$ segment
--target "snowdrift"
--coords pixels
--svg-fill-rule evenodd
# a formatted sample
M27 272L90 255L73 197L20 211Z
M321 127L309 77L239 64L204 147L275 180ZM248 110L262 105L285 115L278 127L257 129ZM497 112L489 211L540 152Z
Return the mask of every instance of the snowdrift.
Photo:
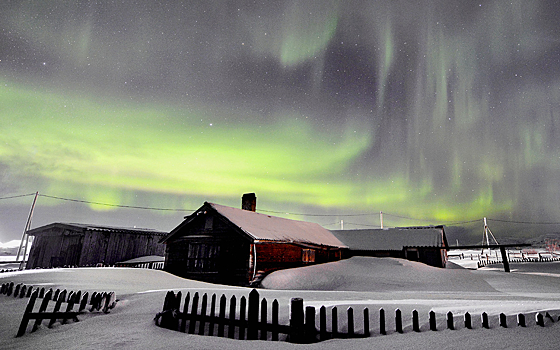
M363 291L380 292L403 291L456 291L496 292L482 277L464 269L443 269L429 266L422 263L393 258L354 257L345 260L299 268L277 271L272 273L263 279L262 286L268 289L315 290L330 291Z

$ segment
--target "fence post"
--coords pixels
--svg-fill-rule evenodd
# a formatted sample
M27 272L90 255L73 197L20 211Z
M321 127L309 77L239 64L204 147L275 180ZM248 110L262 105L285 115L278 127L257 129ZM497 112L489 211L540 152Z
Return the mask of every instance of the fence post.
M188 312L188 308L190 303L190 292L187 292L184 302L182 315L181 316L181 322L179 330L184 333L186 329L186 325L188 319L190 324L191 317Z
M488 316L486 312L483 312L481 316L482 320L482 327L487 329L491 328L489 326Z
M247 298L243 295L240 300L240 316L239 339L244 341L245 337L246 322L247 304Z
M370 336L369 317L369 310L366 306L363 311L364 325L364 337L368 337Z
M172 315L170 314L172 303L172 299L174 299L175 295L173 291L168 291L165 297L163 306L162 311L160 324L159 324L162 328L171 329L172 319ZM96 294L95 291L92 295L92 298L91 303L95 302L94 301L94 298L96 298Z
M518 326L525 327L526 327L526 323L525 316L524 314L520 313L517 317Z
M402 314L401 310L397 308L395 311L395 324L396 332L401 333L403 333L402 322Z
M420 332L419 323L419 317L417 309L412 311L413 327L413 331L418 332Z
M381 308L380 307L379 312L380 334L384 335L388 334L386 333L385 320L385 312L383 308Z
M53 310L53 313L55 313L59 311L62 303L64 301L66 293L66 290L61 291L63 292L58 293L54 292L57 297L55 306ZM51 328L54 324L56 322L56 318L54 316L50 321L48 325L49 328ZM57 291L58 292L59 292L58 288Z
M23 285L20 292L20 298L23 298L26 294L27 286L25 285Z
M198 292L195 292L195 293L192 300L191 313L191 317L189 325L188 334L194 334L197 320L196 317L198 314L198 306L199 296Z
M229 317L228 328L228 338L229 338L233 339L235 334L235 329L236 309L236 298L234 294L230 299Z
M266 299L264 297L261 302L261 312L260 323L261 321L260 338L262 340L267 340L268 331L267 330L267 324L268 320L267 313L267 308L268 308Z
M292 343L304 343L304 315L303 298L291 298L290 323L290 333L289 338Z
M80 312L84 310L86 307L88 300L89 293L87 292L86 291L83 295L82 299L79 306L79 310Z
M39 309L38 313L44 313L46 310L53 293L52 289L50 289L46 294L44 297ZM38 317L36 320L32 329L32 332L36 331L41 323L42 323L42 318Z
M320 340L324 340L327 339L326 322L326 308L323 304L323 306L321 306L319 311L320 317Z
M214 324L215 318L214 320L215 315L216 299L216 295L217 294L213 293L211 299L210 313L209 330L209 336L213 336L214 334L214 330L215 322Z
M258 340L258 325L259 303L259 294L255 288L249 293L248 308L248 319L247 340Z
M78 292L74 294L74 303L76 304L80 304L82 296L82 292L79 290Z
M546 326L545 325L544 322L544 318L542 314L541 313L537 313L536 316L536 324L542 327Z
M116 297L115 292L109 292L105 294L105 297L103 301L102 311L105 313L109 313L110 311L109 310L115 307L116 303ZM179 311L179 307L181 302L181 292L178 292L178 295L176 301L177 307L177 311ZM76 300L78 302L79 302L80 292L79 290ZM178 324L179 319L177 317L176 327L175 325L175 330L177 330Z
M500 313L499 320L500 318L500 326L504 328L507 328L507 319L505 314L504 313Z
M53 297L53 301L56 300L58 301L58 297L60 293L60 289L56 289L56 291L54 293Z
M97 292L93 292L90 300L89 305L91 305L90 311L92 311L95 309L95 305L97 301L98 295L98 293ZM164 310L166 310L170 307L165 305L166 301L165 299L164 301ZM166 298L167 300L167 294L172 293L173 293L172 291L168 291L168 293L166 294ZM71 291L68 295L68 298L70 298L72 292Z
M450 310L447 314L447 328L451 330L454 330L454 319L453 314Z
M32 295L33 291L33 287L31 286L30 286L27 291L27 293L26 297L30 297Z
M331 329L332 337L335 338L338 336L338 310L336 306L334 306L331 311Z
M278 333L278 328L279 320L278 322L279 314L279 304L277 300L275 299L272 304L272 325L273 329L272 334L272 338L270 338L274 341L278 341L279 338Z
M429 314L429 318L430 330L433 331L437 331L436 320L436 316L434 311L432 309Z
M305 309L305 335L304 335L306 343L310 343L314 341L316 337L315 316L316 315L315 308L311 306L307 306Z
M205 333L206 314L207 308L207 293L205 293L202 298L201 312L200 315L201 316L199 326L199 330L198 334L200 335L204 335Z
M36 300L38 296L38 290L35 290L32 294L30 298L25 311L17 334L16 337L20 337L20 336L24 335L25 332L30 319L29 318L28 314L32 312Z
M466 312L464 316L464 320L465 328L470 329L472 329L472 324L471 317L470 313Z

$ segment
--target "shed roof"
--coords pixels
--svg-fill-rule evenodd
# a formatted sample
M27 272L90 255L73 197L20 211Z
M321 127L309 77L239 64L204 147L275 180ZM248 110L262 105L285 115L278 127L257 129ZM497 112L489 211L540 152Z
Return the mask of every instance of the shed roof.
M241 209L206 202L203 206L170 233L171 234L162 241L166 241L171 237L192 218L198 213L209 207L228 220L255 241L266 241L289 242L310 244L343 248L347 248L347 246L334 236L330 231L315 223L294 220L263 214Z
M116 263L119 264L124 264L122 265L131 264L147 263L154 262L164 262L165 260L165 256L151 255L149 256L143 256Z
M134 228L118 227L101 225L97 225L74 223L53 223L46 225L42 226L26 231L30 235L34 235L39 234L43 231L54 227L58 227L86 231L86 230L93 231L98 231L118 233L139 234L148 234L156 236L163 236L167 234L166 232L159 231L151 229L132 227Z
M368 251L389 250L401 250L405 247L440 247L448 245L443 226L426 226L424 227L403 227L379 229L338 230L331 231L335 236L352 250L364 250Z

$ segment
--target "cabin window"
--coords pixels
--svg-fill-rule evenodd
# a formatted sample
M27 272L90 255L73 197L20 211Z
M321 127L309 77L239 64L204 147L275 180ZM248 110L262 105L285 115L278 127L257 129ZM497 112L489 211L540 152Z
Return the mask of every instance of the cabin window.
M313 249L302 249L302 262L309 263L315 262L315 250Z
M206 230L212 230L213 226L213 216L206 216L205 227Z
M189 271L196 272L210 272L217 271L218 267L217 263L219 255L220 249L220 245L201 243L190 243L187 256L187 267Z

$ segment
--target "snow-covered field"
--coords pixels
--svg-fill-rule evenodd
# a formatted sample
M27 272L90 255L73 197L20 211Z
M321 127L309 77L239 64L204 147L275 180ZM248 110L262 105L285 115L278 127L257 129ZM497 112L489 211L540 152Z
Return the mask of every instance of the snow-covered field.
M511 325L508 329L497 326L498 313L508 314L508 321L521 312L530 315L540 311L548 311L557 318L560 313L560 262L512 264L512 273L505 273L496 265L478 270L433 268L422 264L398 259L354 258L338 262L275 272L262 281L267 288L259 291L267 299L279 299L281 319L287 319L289 300L293 297L302 297L307 305L330 305L352 306L358 311L367 306L370 310L372 338L350 340L333 340L307 345L296 345L284 342L244 341L214 337L193 335L163 329L154 325L153 317L161 310L165 293L169 290L195 291L240 296L249 294L249 289L210 284L182 279L161 271L124 268L90 268L37 270L0 273L0 283L12 281L29 285L84 291L115 291L119 300L116 307L109 314L87 313L79 316L80 322L62 325L57 323L50 330L45 325L34 333L26 333L22 338L14 338L28 300L0 295L0 349L179 349L245 349L251 345L263 349L290 349L301 348L324 349L401 349L405 348L424 349L480 349L523 349L527 348L560 349L560 322L547 321L547 327L532 326L524 328ZM425 330L429 309L438 313L438 329L444 329L443 315L449 311L457 313L457 325L466 310L473 315L473 323L476 329L468 329L412 332L410 314L413 309L418 310ZM382 307L386 310L389 335L383 336L377 334L377 310ZM396 307L403 310L405 334L396 334L391 328ZM491 316L492 330L480 329L480 315L484 311Z

